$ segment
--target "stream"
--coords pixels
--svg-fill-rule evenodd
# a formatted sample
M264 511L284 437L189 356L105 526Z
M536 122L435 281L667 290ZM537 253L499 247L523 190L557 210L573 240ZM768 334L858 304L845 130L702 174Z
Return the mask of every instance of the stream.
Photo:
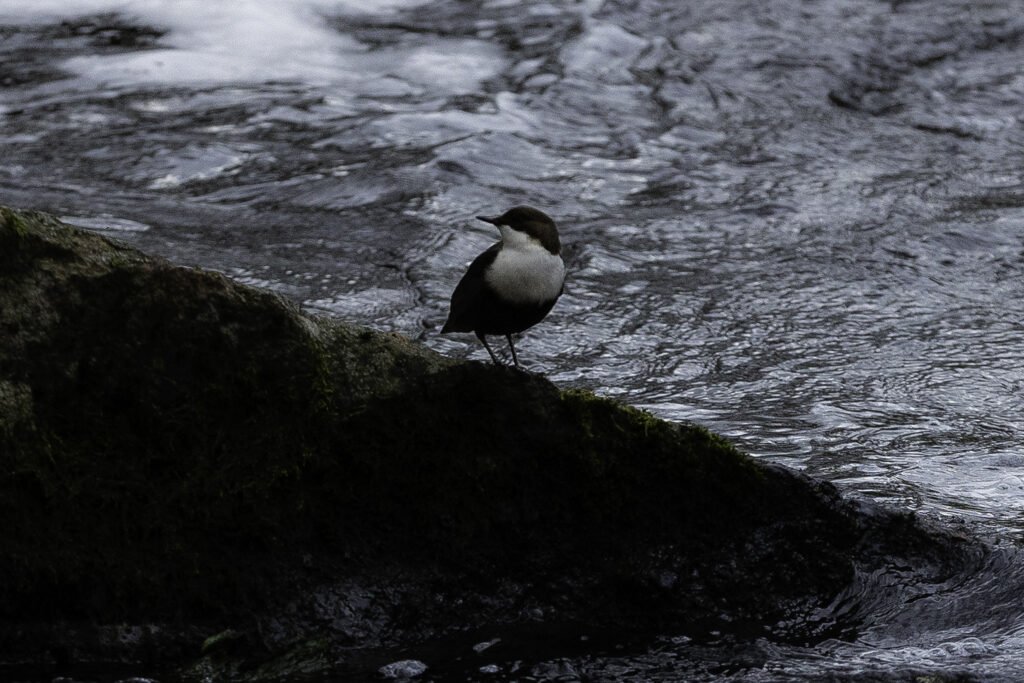
M0 203L46 211L177 263L211 268L300 302L304 309L412 337L447 356L488 360L473 335L440 335L451 291L474 256L498 239L494 227L473 218L529 203L558 222L568 269L565 293L548 318L517 340L520 361L559 385L589 387L667 419L697 422L730 438L747 452L833 482L846 492L973 529L997 547L971 577L895 604L881 604L853 638L798 645L760 641L697 643L680 634L656 634L624 648L572 644L513 671L511 657L478 674L480 680L693 681L947 680L1016 681L1024 675L1024 356L1024 3L957 0L584 0L573 2L530 0L78 0L0 0Z

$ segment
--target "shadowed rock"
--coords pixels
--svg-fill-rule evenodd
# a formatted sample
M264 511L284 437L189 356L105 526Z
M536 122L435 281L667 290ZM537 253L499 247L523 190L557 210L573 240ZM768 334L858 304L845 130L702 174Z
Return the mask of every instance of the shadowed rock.
M283 671L330 670L357 651L421 642L459 629L494 624L571 623L639 630L666 628L696 634L712 630L811 641L856 627L857 604L833 602L862 574L891 563L915 567L917 581L942 582L977 554L974 545L922 529L912 517L842 502L834 489L779 467L761 465L699 426L672 424L582 390L561 391L544 378L486 364L454 362L401 338L305 314L276 295L234 283L222 275L168 264L41 214L0 208L0 621L0 651L28 657L73 649L83 656L178 662L200 652L203 637L231 627L231 637L209 639L196 678L214 668L224 677L260 678L237 663L288 652L260 669L271 679ZM164 624L133 640L103 623Z

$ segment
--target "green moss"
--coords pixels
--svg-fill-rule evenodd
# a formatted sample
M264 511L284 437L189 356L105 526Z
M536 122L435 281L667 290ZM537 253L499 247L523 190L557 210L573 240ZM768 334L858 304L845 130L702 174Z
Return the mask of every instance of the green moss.
M0 207L0 268L11 269L17 265L17 257L21 249L22 242L27 238L28 230L20 215L12 210L5 207Z
M331 653L330 641L325 638L315 638L293 645L285 652L254 665L244 653L235 653L218 650L211 653L204 651L203 657L181 673L180 678L186 683L212 681L233 681L237 683L278 683L282 681L319 680L326 675L336 663ZM225 632L236 644L241 636L233 631Z
M745 566L767 586L794 557L801 563L780 594L803 591L807 572L829 586L847 569L820 534L802 534L815 519L846 528L809 487L763 469L722 439L698 427L675 425L583 390L561 392L544 378L490 365L452 362L402 338L304 315L275 295L238 285L221 275L173 266L41 215L3 211L3 257L19 267L0 270L0 405L8 410L0 425L0 616L230 615L264 599L309 548L337 563L456 567L504 575L600 568L608 576L633 576L657 557L681 577L721 559L723 585ZM783 538L764 531L766 518L778 529L799 530ZM684 554L651 550L686 547Z
M32 388L36 433L10 438L7 458L18 467L4 470L3 489L23 489L26 476L35 481L34 494L18 493L18 524L10 526L6 541L20 552L21 561L46 576L59 577L51 597L54 604L82 591L71 603L111 605L120 590L149 595L160 602L159 584L191 582L197 602L229 600L251 587L233 585L220 563L234 563L238 557L217 560L212 551L219 546L249 552L275 545L282 536L291 535L301 497L293 495L305 458L318 447L316 425L327 407L323 362L297 318L270 295L238 287L218 275L189 271L146 259L84 232L57 231L43 222L13 254L37 264L31 290L17 292L23 299L47 308L36 320L59 319L60 325L37 328L0 368L12 381L4 385ZM114 592L91 585L90 576L107 575ZM16 592L9 600L12 609L31 592ZM72 273L57 267L61 261L71 264ZM25 588L12 578L10 589Z
M31 388L24 384L0 380L0 435L8 439L13 439L16 431L31 422L33 411L33 406Z
M681 531L710 540L728 524L732 533L753 520L741 498L763 478L760 470L746 457L700 428L679 427L583 391L560 392L545 380L509 370L474 364L447 368L366 405L342 424L338 442L348 445L336 458L320 462L325 472L315 480L335 483L344 478L347 486L333 490L335 506L345 512L328 521L343 540L372 529L409 554L437 556L457 564L472 562L509 567L549 556L548 549L574 558L630 554L635 547L679 536ZM736 501L726 515L712 497Z
M11 239L24 239L28 234L28 230L20 215L6 207L0 207L0 231L0 235L5 241Z
M244 639L244 634L232 629L227 629L205 639L202 644L200 651L202 655L209 655L218 652L224 652L229 651L238 643Z

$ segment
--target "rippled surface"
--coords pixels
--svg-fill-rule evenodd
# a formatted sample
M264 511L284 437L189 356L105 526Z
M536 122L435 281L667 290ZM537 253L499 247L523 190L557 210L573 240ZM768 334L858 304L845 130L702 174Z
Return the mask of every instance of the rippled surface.
M571 270L566 292L551 316L518 343L523 362L561 384L593 387L671 419L698 421L733 438L749 451L820 475L856 492L928 514L966 519L983 531L1018 540L1024 522L1024 2L930 1L610 2L331 2L96 0L78 3L0 1L0 201L49 210L176 261L220 269L245 282L275 289L318 311L415 337L446 355L487 358L471 336L440 337L448 297L464 266L497 236L472 216L530 202L559 220ZM909 638L897 632L844 645L801 652L766 646L754 680L775 680L783 669L846 675L919 663L923 670L965 670L1012 678L1023 669L1020 616L995 624L961 613L962 622ZM637 680L670 680L700 658L668 639L646 657L668 674L639 673ZM645 666L599 657L607 681L614 666ZM1020 562L999 570L1019 585ZM988 608L976 589L970 595L980 615Z

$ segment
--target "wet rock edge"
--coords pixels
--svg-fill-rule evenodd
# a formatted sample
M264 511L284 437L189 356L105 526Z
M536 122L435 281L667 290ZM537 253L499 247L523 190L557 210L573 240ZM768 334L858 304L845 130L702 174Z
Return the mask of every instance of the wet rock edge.
M858 605L836 603L858 575L896 563L914 568L920 581L937 585L979 561L980 544L901 513L843 499L831 485L753 460L700 426L672 424L581 389L562 391L540 376L442 357L403 338L304 313L275 294L240 285L221 275L168 263L42 214L0 207L0 657L8 662L147 661L159 666L193 666L188 671L251 680L334 668L361 651L402 646L489 623L568 622L625 629L729 632L811 642L856 630Z

